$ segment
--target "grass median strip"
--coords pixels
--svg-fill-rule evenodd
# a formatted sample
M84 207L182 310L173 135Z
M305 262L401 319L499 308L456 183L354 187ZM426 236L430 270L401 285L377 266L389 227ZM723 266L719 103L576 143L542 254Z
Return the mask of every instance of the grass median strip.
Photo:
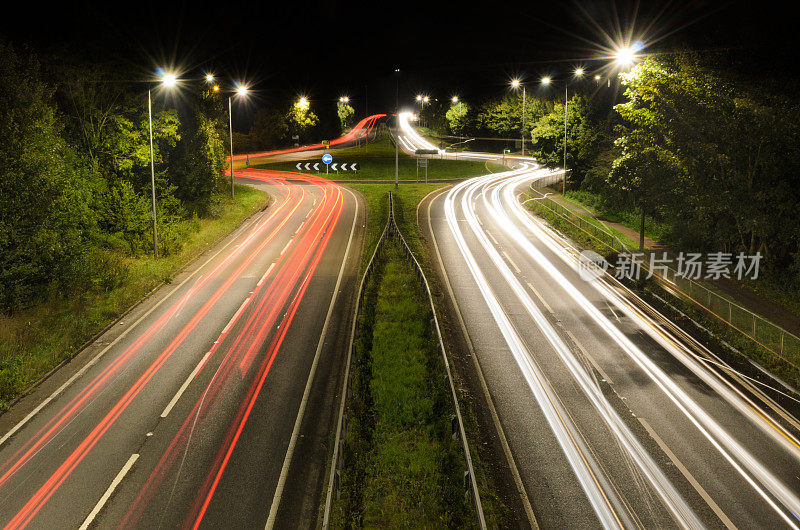
M434 335L431 329L427 300L410 263L403 256L396 241L389 238L382 250L376 271L367 289L354 366L354 381L346 439L345 462L342 478L342 496L334 511L335 526L402 527L413 521L416 527L468 526L473 524L472 510L463 490L463 457L459 441L451 436L451 405Z
M5 410L13 400L61 362L72 357L82 345L158 285L170 282L172 277L193 259L219 239L238 227L246 218L265 207L269 199L268 194L247 186L237 186L235 199L221 197L218 207L219 214L213 218L184 220L187 235L180 250L155 260L150 256L129 257L121 254L115 257L123 281L111 290L98 289L68 298L57 298L11 315L0 315L0 411Z

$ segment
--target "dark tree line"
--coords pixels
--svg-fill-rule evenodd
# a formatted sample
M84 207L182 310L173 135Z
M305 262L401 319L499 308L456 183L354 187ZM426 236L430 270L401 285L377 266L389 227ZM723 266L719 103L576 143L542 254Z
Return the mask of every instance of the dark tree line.
M67 63L58 58L39 58L29 50L19 50L0 40L0 252L0 310L10 311L45 298L83 289L114 287L124 273L119 258L152 252L151 223L149 130L146 86L125 81L136 77L108 65ZM179 99L153 98L153 129L160 253L168 254L181 246L183 218L214 215L226 163L227 122L221 98L205 88L182 91Z

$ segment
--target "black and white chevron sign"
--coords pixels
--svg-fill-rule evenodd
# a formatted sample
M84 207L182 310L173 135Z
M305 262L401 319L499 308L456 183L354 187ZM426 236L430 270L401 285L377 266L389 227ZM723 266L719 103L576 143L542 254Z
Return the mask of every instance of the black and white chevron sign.
M357 171L361 168L358 163L330 163L330 169L334 171ZM297 163L296 167L298 171L303 171L301 170L309 171L312 169L318 172L320 163Z

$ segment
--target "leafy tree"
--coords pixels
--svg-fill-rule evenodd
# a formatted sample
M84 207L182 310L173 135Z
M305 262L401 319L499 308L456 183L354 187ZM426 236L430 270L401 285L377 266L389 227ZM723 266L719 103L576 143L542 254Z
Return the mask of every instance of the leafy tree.
M338 116L341 126L342 131L344 131L351 127L353 118L355 112L352 106L350 106L348 102L340 101L337 104L337 112Z
M289 129L292 134L300 137L301 142L307 140L307 136L310 129L319 123L319 119L315 113L310 110L310 104L307 98L303 97L292 105L291 109L288 115L288 121Z
M170 161L171 173L178 197L193 210L202 215L208 214L214 192L220 189L224 181L223 173L227 164L225 144L222 138L226 131L222 124L224 112L220 98L213 91L207 90L199 94L188 108L182 112L180 140Z
M8 312L50 292L59 292L83 281L86 273L74 264L80 262L96 227L94 214L90 208L93 183L90 175L82 166L79 159L60 136L61 129L52 100L52 90L42 82L39 65L33 56L15 53L10 45L0 41L0 176L0 296L0 308Z
M601 148L602 139L599 126L593 121L589 104L584 96L577 94L571 98L568 108L566 138L567 167L570 171L568 177L571 182L580 183L588 172L595 164ZM533 125L531 133L532 145L531 154L547 166L564 166L564 105L555 104L553 110L539 118Z
M467 124L467 119L470 109L469 105L463 102L459 101L454 103L453 103L447 111L445 116L448 123L449 130L454 134L461 134Z
M254 121L249 133L252 149L258 149L265 150L277 148L286 139L289 129L286 118L281 112L273 108L261 108L256 113L254 117Z
M519 135L522 127L523 107L522 97L509 95L501 99L490 101L482 105L477 116L477 122L480 127L490 132L501 136L510 137ZM536 98L526 97L525 106L525 135L529 134L533 124L542 116L548 112L548 104Z

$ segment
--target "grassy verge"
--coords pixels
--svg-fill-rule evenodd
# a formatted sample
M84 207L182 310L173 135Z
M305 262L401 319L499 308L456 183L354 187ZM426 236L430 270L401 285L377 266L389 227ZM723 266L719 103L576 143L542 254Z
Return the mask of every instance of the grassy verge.
M751 374L753 370L744 359L733 356L729 346L736 348L746 358L754 361L795 388L800 388L800 370L724 323L716 319L690 302L676 298L665 292L655 280L637 282L624 282L634 291L687 332L713 350L722 353L733 366ZM583 248L591 249L606 257L609 263L615 263L615 259L611 255L610 249L572 224L567 222L545 207L537 204L540 201L531 201L526 204L529 209L544 219L560 232ZM689 320L693 320L711 332L710 334L694 326Z
M302 172L328 177L333 180L341 179L354 180L393 180L395 176L395 159L394 146L384 137L366 147L354 147L331 151L334 162L358 162L361 169L357 172L325 173L320 158L307 159L302 162L320 162L321 172L307 171ZM456 160L443 160L434 158L429 160L428 179L466 178L485 174L497 170L488 168L484 162ZM401 152L399 156L399 165L398 179L406 181L417 181L417 159L406 155ZM296 165L299 161L260 164L252 166L258 168L289 171L297 171ZM424 182L425 168L419 168L419 179Z
M219 214L216 218L185 220L188 235L180 251L156 260L149 256L135 258L119 255L115 257L124 279L119 286L107 291L98 289L69 298L57 298L16 313L12 316L0 315L0 411L6 410L10 402L57 365L75 354L77 349L155 287L165 282L169 283L173 275L217 240L234 229L246 218L266 206L268 197L265 193L246 186L237 186L235 199L223 198L218 208Z
M390 238L385 244L365 301L365 311L359 336L358 356L355 360L352 410L347 429L344 472L342 478L342 497L335 507L334 515L337 526L392 527L440 527L470 527L474 520L469 503L464 497L462 473L463 463L459 442L450 435L450 404L435 341L428 318L427 300L410 264L403 256L396 241Z

